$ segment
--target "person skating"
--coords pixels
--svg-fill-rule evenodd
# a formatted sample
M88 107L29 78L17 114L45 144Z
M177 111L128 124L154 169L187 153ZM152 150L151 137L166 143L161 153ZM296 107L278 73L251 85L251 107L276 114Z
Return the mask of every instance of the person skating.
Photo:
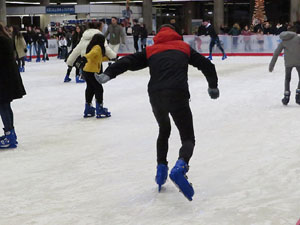
M112 17L111 20L111 24L109 25L107 30L104 35L107 38L109 34L109 46L114 52L118 53L120 44L125 44L125 32L124 32L122 27L118 24L118 20L116 17Z
M81 60L77 57L82 57L86 54L86 50L88 45L95 34L103 34L102 29L104 24L102 22L98 23L88 23L89 29L84 32L80 41L68 57L67 61L66 62L68 66L69 67L73 67L76 63L80 61ZM117 55L108 45L106 40L105 42L105 52L106 56L110 59L114 59L118 56ZM67 74L63 82L67 82L71 81L71 80ZM78 68L81 69L83 68Z
M291 91L290 90L290 85L292 69L296 67L299 77L298 87L297 87L295 99L297 104L300 104L300 37L294 32L288 31L280 33L280 38L282 41L278 46L274 52L272 59L269 65L269 70L271 73L274 69L275 64L280 53L284 50L285 72L284 99L283 97L282 102L285 106L289 103Z
M13 28L13 34L12 38L14 42L14 47L15 55L19 69L20 72L25 72L25 58L27 50L27 48L25 40L21 32L20 31L19 27L15 26Z
M37 28L36 31L36 36L37 52L37 57L36 62L40 62L40 54L42 50L43 56L43 60L45 63L46 59L46 55L47 56L46 52L46 48L48 48L48 41L43 31L39 28Z
M82 58L85 63L83 70L83 75L86 81L87 87L86 85L85 95L86 101L84 113L84 117L91 117L95 116L95 110L96 112L96 117L99 118L110 117L111 113L107 109L103 107L103 89L102 84L98 83L94 76L94 73L100 73L101 69L102 61L109 60L105 56L105 49L104 45L105 41L105 37L100 34L95 34L89 44L86 51L88 53ZM92 105L92 101L95 94L96 101L96 110Z
M132 29L133 31L132 35L133 35L134 44L135 52L139 52L139 48L138 43L140 32L140 24L138 24L138 20L136 19L134 19L133 22L134 25Z
M192 114L189 104L190 95L187 81L188 65L192 65L202 71L208 82L208 92L211 98L215 99L219 97L218 82L215 66L206 58L198 53L182 40L182 36L179 35L171 25L163 25L154 39L154 45L146 47L144 51L123 57L106 69L104 73L95 76L99 83L104 83L129 70L133 71L142 69L149 66L150 70L150 80L148 84L148 92L153 112L159 126L159 133L157 141L157 167L156 182L160 191L162 185L166 182L168 170L168 163L167 159L168 147L168 140L170 135L171 129L169 114L171 115L179 131L182 145L179 151L179 157L170 174L170 179L176 184L187 199L192 200L194 193L193 187L190 184L185 176L189 169L189 162L192 155L195 143Z
M222 58L222 60L226 59L227 57L224 51L224 50L221 45L220 40L215 30L212 25L208 21L204 21L203 24L205 27L206 31L206 35L208 35L212 38L211 39L209 47L209 55L208 59L211 60L212 60L212 50L216 43L217 46L221 51L223 55Z
M76 46L77 46L81 39L83 33L80 27L78 26L76 26L75 30L72 36L71 43L71 48L72 48L70 53L68 54L72 54L71 53ZM67 73L64 79L64 82L69 82L71 81L70 74L72 70L73 66L68 66ZM76 83L83 83L86 82L82 79L80 79L80 69L78 67L74 67L76 68ZM78 61L80 60L80 56L79 55L76 61ZM67 59L66 60L67 62ZM76 62L75 63L76 65Z
M17 137L15 132L14 123L14 119L13 112L11 106L11 102L15 99L21 98L26 94L14 55L13 43L9 35L5 30L4 26L0 23L0 79L0 113L1 117L4 127L4 136L0 137L0 149L15 148L17 147Z

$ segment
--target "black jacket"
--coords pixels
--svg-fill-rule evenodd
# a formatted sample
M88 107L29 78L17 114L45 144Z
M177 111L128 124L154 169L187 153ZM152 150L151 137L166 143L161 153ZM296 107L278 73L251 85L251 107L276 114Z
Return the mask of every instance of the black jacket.
M145 26L141 27L140 28L140 35L141 39L144 39L148 37L148 32Z
M119 60L106 69L104 73L113 78L122 73L128 70L132 70L133 71L142 69L149 66L151 78L148 84L148 89L149 95L157 91L168 90L177 90L189 98L188 81L187 75L188 71L188 64L192 65L202 71L208 82L210 88L216 88L218 85L218 80L215 67L209 60L195 51L186 43L182 41L182 37L171 28L165 27L160 30L158 34L154 38L154 45L146 48L146 51L140 52L130 55L124 57Z
M82 37L82 33L80 32L81 33L75 32L72 36L72 41L71 39L72 43L72 49L74 49L80 41Z
M218 36L215 30L211 24L207 27L205 27L206 31L206 34L204 35L208 35L212 38L217 38Z
M8 103L15 99L21 98L26 94L22 81L14 56L12 39L8 38L9 37L0 36L0 92L0 104L3 103Z
M46 37L43 33L36 33L36 43L40 45L45 45L45 43L48 48L48 41Z
M32 32L26 31L28 32L24 34L24 38L27 44L31 44L31 43L35 42L36 38L35 37L35 32L31 31Z
M140 28L141 28L139 24L135 24L132 28L132 33L133 31L132 35L135 36L139 36L140 34Z

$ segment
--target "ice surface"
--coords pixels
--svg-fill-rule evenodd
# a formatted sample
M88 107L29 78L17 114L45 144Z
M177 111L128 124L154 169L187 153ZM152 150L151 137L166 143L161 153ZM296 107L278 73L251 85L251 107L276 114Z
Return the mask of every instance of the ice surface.
M269 57L230 57L223 62L218 56L214 61L219 75L219 86L222 96L217 100L211 100L207 93L207 84L203 75L194 68L189 69L189 83L192 96L191 100L196 138L196 146L190 165L189 179L193 184L196 193L192 202L187 201L169 179L161 193L157 193L157 186L154 180L156 164L156 140L158 129L149 104L147 93L148 69L136 72L128 72L105 85L105 105L112 113L112 117L107 119L83 118L85 84L75 84L73 71L71 83L63 83L66 67L63 61L51 58L47 63L27 63L26 70L22 75L28 95L21 100L14 101L12 106L15 114L15 125L19 141L18 149L0 152L0 225L175 225L179 224L214 225L295 225L300 216L300 132L300 106L295 104L294 96L298 77L293 70L291 103L286 107L282 106L284 74L283 57L279 58L274 73L268 73ZM180 142L178 133L173 123L173 131L170 139L169 166L172 167L177 159Z

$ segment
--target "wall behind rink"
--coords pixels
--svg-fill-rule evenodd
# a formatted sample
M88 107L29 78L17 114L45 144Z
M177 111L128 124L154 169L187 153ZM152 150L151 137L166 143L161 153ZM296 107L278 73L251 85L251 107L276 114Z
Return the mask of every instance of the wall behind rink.
M277 46L280 42L279 36L267 35L258 35L244 36L240 35L235 37L227 35L219 35L222 45L227 55L246 56L253 56L272 55ZM198 52L204 55L208 55L209 51L210 37L208 36L204 36L186 35L183 40L187 43ZM122 55L126 55L134 52L134 45L132 36L128 36L126 39L126 44L120 45L119 54ZM48 42L49 49L48 47L47 51L50 56L56 56L58 51L57 40L51 38ZM153 44L153 36L149 36L147 40L147 45L149 46ZM221 53L219 49L215 46L213 49L213 53L216 55L220 55ZM34 48L33 49L33 55L36 55ZM29 57L29 50L27 54Z

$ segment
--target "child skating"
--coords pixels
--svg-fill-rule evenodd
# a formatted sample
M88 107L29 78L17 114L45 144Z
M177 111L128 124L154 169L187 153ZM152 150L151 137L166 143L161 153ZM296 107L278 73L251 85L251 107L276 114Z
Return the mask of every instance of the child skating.
M148 84L148 92L153 112L159 126L159 133L157 141L157 173L155 179L160 191L162 185L166 182L168 173L168 163L167 159L168 147L168 141L171 130L170 113L179 131L182 145L179 151L179 156L177 161L170 173L169 177L181 191L187 199L191 201L194 194L194 191L186 176L189 169L189 162L192 155L195 143L192 114L189 104L190 95L187 80L188 64L192 65L202 71L208 82L208 92L211 98L215 99L219 97L218 80L214 65L207 59L195 51L186 43L182 41L182 37L176 32L174 27L170 25L163 25L154 39L154 45L147 47L143 52L139 52L122 58L105 70L104 73L95 76L99 83L104 83L129 70L133 71L142 69L149 66L151 79Z
M300 39L295 32L287 31L288 32L283 32L280 34L280 38L282 41L278 46L273 55L273 57L269 65L269 71L272 72L273 70L278 57L282 51L283 50L284 50L285 72L285 78L284 97L282 100L282 104L286 105L289 103L291 91L290 90L290 85L292 69L296 67L299 77L298 87L297 88L295 98L297 104L300 104Z
M85 95L86 101L84 113L84 117L91 117L95 116L95 110L96 112L96 117L99 118L110 117L111 113L106 109L108 108L103 108L103 89L102 84L98 83L94 76L94 73L100 73L101 69L101 65L104 59L105 52L105 46L104 48L105 39L103 35L99 34L95 34L86 49L87 54L83 58L85 62L83 69L83 75L86 81L87 87L86 85ZM96 101L96 109L92 105L92 101L95 94Z

